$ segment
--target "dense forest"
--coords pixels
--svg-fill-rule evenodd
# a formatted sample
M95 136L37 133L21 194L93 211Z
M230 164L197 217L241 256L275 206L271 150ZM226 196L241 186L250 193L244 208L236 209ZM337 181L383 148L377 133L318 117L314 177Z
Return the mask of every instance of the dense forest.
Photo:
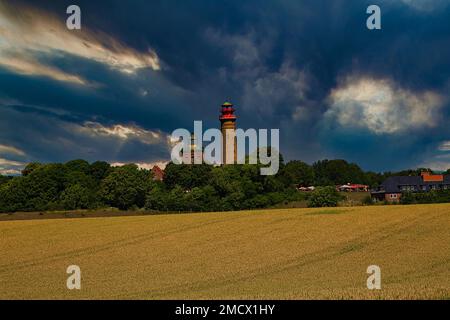
M59 210L90 209L113 207L123 210L146 208L146 210L167 211L222 211L261 208L303 199L308 196L312 206L335 205L342 198L334 189L325 187L348 183L368 184L374 188L390 175L412 175L419 174L421 169L394 173L385 173L365 172L357 165L341 160L325 160L309 165L301 161L292 161L285 164L281 157L280 172L274 176L262 176L259 172L259 165L237 165L217 167L206 165L176 165L169 163L166 168L164 182L154 181L151 171L142 169L132 164L119 167L111 167L109 163L98 161L91 164L83 160L75 160L62 164L54 163L50 164L30 163L24 169L21 176L13 177L0 176L0 212ZM311 195L297 192L295 185L320 187Z

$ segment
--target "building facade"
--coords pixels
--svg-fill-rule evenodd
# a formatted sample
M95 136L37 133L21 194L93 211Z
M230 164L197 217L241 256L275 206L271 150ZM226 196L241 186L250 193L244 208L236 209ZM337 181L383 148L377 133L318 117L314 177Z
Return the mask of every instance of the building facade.
M407 192L429 192L433 190L450 190L450 175L444 175L440 174L438 175L428 172L424 172L419 176L395 176L387 178L377 189L371 192L372 198L378 201L399 202L403 194Z

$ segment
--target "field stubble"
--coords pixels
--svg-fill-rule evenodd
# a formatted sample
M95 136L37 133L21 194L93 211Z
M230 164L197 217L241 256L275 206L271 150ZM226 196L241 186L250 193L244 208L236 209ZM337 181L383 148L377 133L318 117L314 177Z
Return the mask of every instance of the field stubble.
M18 221L0 221L0 299L258 299L449 299L450 292L450 204L434 205L357 207L325 209L294 209L172 215ZM369 291L366 286L366 267L374 264L381 267L382 290ZM80 265L82 276L82 290L67 290L66 285L66 268L70 265Z

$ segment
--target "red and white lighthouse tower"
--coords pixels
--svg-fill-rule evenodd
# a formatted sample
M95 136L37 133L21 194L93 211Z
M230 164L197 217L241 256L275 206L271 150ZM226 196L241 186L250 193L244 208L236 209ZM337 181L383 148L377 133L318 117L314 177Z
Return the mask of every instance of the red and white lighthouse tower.
M236 115L234 114L235 110L232 103L226 102L222 105L220 118L221 123L221 129L223 142L222 149L222 164L232 164L237 162L237 153L236 130Z

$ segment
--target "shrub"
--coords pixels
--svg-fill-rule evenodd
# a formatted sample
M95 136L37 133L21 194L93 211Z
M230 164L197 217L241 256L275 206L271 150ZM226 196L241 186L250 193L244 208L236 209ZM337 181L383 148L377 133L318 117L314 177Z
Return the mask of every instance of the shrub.
M363 198L362 203L364 205L370 205L374 204L374 202L371 196L369 195L367 195L367 196Z
M450 202L450 190L432 190L434 191L427 192L413 193L409 192L402 195L401 204L411 204L415 203L422 204L441 203L445 203Z
M344 199L334 187L328 186L330 187L324 187L318 188L314 191L312 193L309 199L308 207L336 207L340 201Z
M414 194L410 192L405 192L407 193L402 194L401 200L401 204L412 204L416 202L416 198Z

